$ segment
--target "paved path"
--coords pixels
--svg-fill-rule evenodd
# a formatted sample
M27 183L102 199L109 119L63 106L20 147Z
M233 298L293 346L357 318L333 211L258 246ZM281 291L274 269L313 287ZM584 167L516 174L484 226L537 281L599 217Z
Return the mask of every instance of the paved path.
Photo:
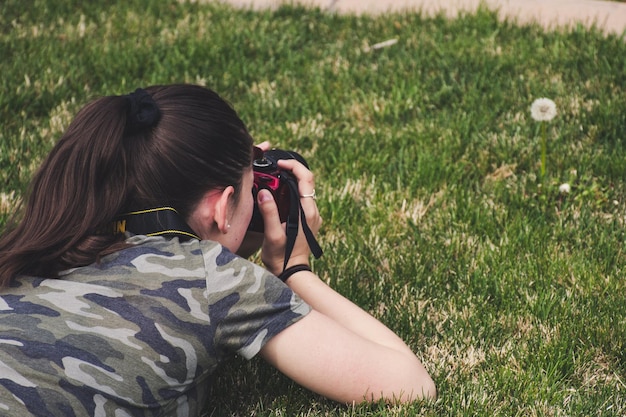
M218 0L235 6L255 9L274 8L283 3L297 3L322 9L330 12L364 14L376 14L388 12L407 11L420 11L429 15L442 12L451 18L457 17L460 12L474 12L482 3L490 9L499 11L501 17L521 23L535 21L547 28L561 27L579 23L588 26L595 24L606 33L611 33L624 36L626 29L626 3L595 0Z

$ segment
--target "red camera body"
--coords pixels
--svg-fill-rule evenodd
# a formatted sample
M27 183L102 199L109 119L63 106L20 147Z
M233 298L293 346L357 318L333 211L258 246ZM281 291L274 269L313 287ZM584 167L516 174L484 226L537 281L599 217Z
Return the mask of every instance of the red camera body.
M264 153L259 152L260 156L253 161L254 186L253 190L255 204L252 219L248 228L249 231L263 232L264 228L263 219L258 209L256 201L256 195L260 189L266 189L271 192L277 205L281 222L287 221L291 205L290 188L289 181L294 182L297 190L297 184L295 179L288 173L280 169L277 164L277 160L288 159L295 159L309 167L302 156L295 152L277 149L273 149ZM299 204L299 199L293 203L294 204Z

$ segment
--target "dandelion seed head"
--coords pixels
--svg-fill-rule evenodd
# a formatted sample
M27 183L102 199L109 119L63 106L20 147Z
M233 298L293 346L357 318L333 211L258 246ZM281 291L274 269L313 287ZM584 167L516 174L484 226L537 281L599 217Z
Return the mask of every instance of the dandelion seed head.
M569 194L571 190L571 187L569 183L564 183L559 186L559 192L563 194Z
M532 102L531 108L531 115L534 120L539 121L550 121L556 116L557 110L555 102L550 99L546 98L540 98Z

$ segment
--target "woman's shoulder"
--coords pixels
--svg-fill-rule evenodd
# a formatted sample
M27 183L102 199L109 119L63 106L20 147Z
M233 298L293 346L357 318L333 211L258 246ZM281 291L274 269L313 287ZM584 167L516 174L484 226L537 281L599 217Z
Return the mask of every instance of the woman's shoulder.
M184 264L185 265L204 264L212 269L235 263L250 265L250 262L233 253L228 249L215 241L194 239L181 241L177 238L169 239L158 237L137 236L130 237L127 241L131 245L113 256L106 261L121 263L131 261L135 266L144 262L151 262L166 265Z
M159 237L133 236L127 240L129 247L104 257L94 264L65 271L56 279L52 280L34 277L23 277L15 282L14 287L6 291L35 294L47 291L67 291L73 294L104 293L108 294L112 291L118 296L122 294L126 295L168 292L179 292L181 288L202 293L208 290L208 294L200 295L204 297L218 298L236 293L242 294L268 292L265 298L276 298L285 290L286 286L261 266L235 255L217 242L192 240L181 242L177 239L167 239ZM274 291L275 296L269 296Z
M105 273L111 275L132 273L137 274L155 274L184 276L205 276L206 259L224 257L223 252L227 250L218 243L211 241L199 241L195 239L180 242L178 238L151 237L140 235L129 236L126 242L128 246L123 249L105 256L96 263L83 268L79 268L66 272L74 274L76 273L95 274Z
M216 277L224 274L231 275L239 275L242 271L255 276L268 273L264 268L238 256L217 242L206 240L199 241L195 239L184 241L177 239L167 239L160 237L149 237L136 235L128 239L129 246L123 250L105 257L96 267L100 270L108 270L109 272L143 274L157 275L174 277L203 278L210 276Z

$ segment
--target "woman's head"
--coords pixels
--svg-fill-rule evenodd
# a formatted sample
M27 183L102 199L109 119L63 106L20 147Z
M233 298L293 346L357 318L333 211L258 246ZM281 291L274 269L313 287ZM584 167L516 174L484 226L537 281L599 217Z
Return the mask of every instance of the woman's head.
M33 179L23 217L17 226L0 238L0 280L5 283L16 274L23 273L52 276L69 267L90 263L121 239L105 232L115 217L126 211L161 206L173 206L185 219L191 214L202 197L209 191L232 187L234 200L239 198L245 173L249 171L252 158L252 139L234 110L214 92L206 88L192 85L151 86L133 96L111 96L98 99L85 106L76 116L63 136L50 153ZM149 125L137 126L136 114L138 95L144 95L143 100L153 100L159 115Z
M202 87L189 85L147 87L146 92L152 96L162 115L155 126L126 137L129 157L132 193L129 197L130 209L167 205L174 207L185 217L189 215L203 194L212 189L222 189L232 185L239 194L243 173L251 166L252 139L234 110L214 92Z

